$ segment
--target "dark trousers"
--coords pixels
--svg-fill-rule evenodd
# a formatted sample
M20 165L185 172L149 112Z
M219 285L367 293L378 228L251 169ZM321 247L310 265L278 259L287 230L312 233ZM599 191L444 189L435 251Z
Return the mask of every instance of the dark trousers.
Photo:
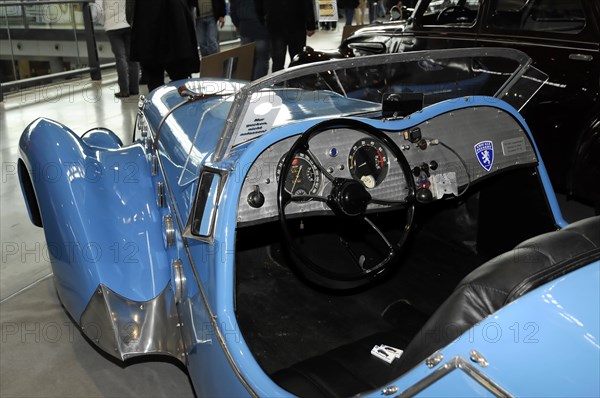
M355 9L353 8L345 8L344 10L346 22L345 21L345 26L350 26L354 23L353 22L355 11Z
M284 68L286 53L286 48L292 60L296 54L301 52L306 44L306 31L302 30L297 32L287 32L284 34L271 34L271 55L273 63L272 64L272 72L280 70Z
M189 67L183 62L181 64L177 63L165 66L160 64L142 62L141 64L144 76L147 80L148 91L151 91L158 87L162 86L164 83L164 75L166 71L172 81L189 78L191 74Z
M243 45L255 42L255 48L252 79L255 80L266 75L268 73L270 53L269 50L269 43L268 39L254 39L247 37L241 36L241 44Z
M121 93L137 94L139 91L138 87L139 75L139 66L137 62L130 61L130 52L131 28L123 28L125 29L111 30L107 31L107 35L109 39L113 53L115 57L119 89Z

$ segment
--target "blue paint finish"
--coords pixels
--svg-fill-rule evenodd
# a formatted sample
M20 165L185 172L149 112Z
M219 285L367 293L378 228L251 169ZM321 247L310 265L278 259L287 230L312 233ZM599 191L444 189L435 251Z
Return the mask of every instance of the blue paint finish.
M192 102L182 106L171 113L161 127L160 136L161 151L177 166L183 167L191 147L194 143L192 155L195 163L200 163L207 155L213 151L221 136L225 120L231 105L231 100L223 102L223 97L216 96L200 101ZM170 83L154 91L148 98L148 103L145 108L145 114L150 126L156 129L163 117L173 108L186 100L179 95L175 83ZM194 136L203 113L210 110L204 117L199 138L193 143Z
M101 150L112 149L117 149L122 148L123 144L119 137L113 132L106 129L101 129L99 128L90 130L83 134L81 138L83 142L90 147L94 147Z
M323 120L317 118L276 128L252 142L239 146L233 153L238 158L227 182L221 202L216 223L214 247L219 248L211 261L216 268L216 272L208 277L206 288L210 297L210 304L218 319L221 332L225 334L240 331L235 318L233 301L234 295L234 258L236 215L239 196L246 172L261 152L274 143L285 138L300 134L315 124ZM500 100L488 97L468 97L443 102L433 105L402 120L387 121L360 119L382 129L399 131L413 126L441 113L472 106L493 106L510 112L522 125L531 138L531 134L525 122L511 106ZM240 333L239 340L227 340L228 347L236 364L243 369L247 380L254 389L267 396L283 396L287 393L273 383L257 364ZM545 190L551 204L556 202L547 174L541 160L539 170ZM555 218L559 224L562 217L557 206L552 208Z
M486 369L473 364L477 369L514 396L533 396L540 397L561 396L600 397L600 312L598 306L600 302L600 261L591 264L536 289L493 314L465 333L452 343L441 350L445 359L437 368L458 354L468 360L470 350L475 349L487 359L489 365ZM431 374L432 370L421 364L399 379L390 383L403 391ZM466 387L457 379L455 384L444 382L439 385L456 391ZM432 387L418 396L439 396L439 389ZM378 391L367 396L374 398L382 396ZM479 396L474 388L467 396ZM591 305L581 305L584 301Z
M138 144L116 150L102 150L90 147L65 126L46 119L38 119L28 126L20 141L21 156L30 174L40 209L50 256L59 294L67 310L77 320L100 282L117 293L132 300L145 301L152 299L164 289L170 278L170 271L162 241L161 222L155 199L156 195L150 177L150 169L142 146Z
M182 259L187 282L186 298L180 307L184 318L192 322L194 328L185 328L184 335L190 349L189 370L198 394L240 396L248 393L227 358L217 335L223 338L232 359L251 388L261 396L284 396L289 395L270 380L255 361L241 334L234 312L235 234L237 206L245 175L258 155L276 141L299 134L328 117L317 117L322 114L351 112L359 101L328 94L317 107L306 107L303 101L314 104L314 100L305 94L301 99L283 101L290 116L267 134L233 149L229 157L216 166L230 171L218 209L213 243L186 240L193 265L189 260L183 239L177 230L177 246L164 250L162 216L176 211L184 225L192 208L197 181L180 186L178 182L191 148L192 152L190 172L195 172L206 162L219 141L231 103L215 97L185 105L169 116L161 129L159 151L163 167L158 176L152 177L146 153L141 143L124 147L107 131L90 132L83 140L62 124L39 118L27 128L20 142L21 154L32 179L40 208L60 296L70 315L78 319L98 284L103 283L118 294L136 301L148 301L162 291L172 277L171 262L176 258ZM541 358L544 366L557 373L550 365L558 358L583 358L586 364L598 357L598 315L589 314L594 308L580 309L581 292L590 292L598 303L598 267L597 263L539 289L497 313L467 333L491 332L497 324L505 334L516 321L522 327L537 322L545 343L536 345L504 344L489 341L491 336L485 335L484 341L469 341L467 334L445 349L446 359L456 355L468 356L469 348L478 348L492 364L485 372L502 385L510 385L516 395L532 395L528 386L544 384L541 379L519 385L518 377L539 364L531 362ZM493 106L511 113L531 135L522 117L508 104L490 97L467 97L438 103L401 120L391 121L360 119L380 129L397 131L409 128L441 113L472 106ZM144 112L154 130L168 110L182 102L174 83L154 91ZM557 224L565 225L541 158L538 169ZM155 182L162 179L169 183L175 207L159 209L156 204ZM462 374L457 373L427 392L433 395L438 387L461 387L456 391L479 393L476 385L469 387ZM396 382L405 389L432 371L422 366ZM522 356L526 350L528 362L519 363L522 372L507 376L506 370L515 368L514 358ZM577 335L574 345L564 345L553 352L546 349L560 344L565 335ZM590 374L581 372L577 381L584 384L598 367L590 363ZM556 377L565 385L563 389L548 389L548 394L568 390L569 382ZM200 118L209 108L198 134L198 140L194 140ZM297 118L309 120L293 123L286 123ZM579 390L583 394L599 392L591 390ZM365 109L374 104L361 102Z

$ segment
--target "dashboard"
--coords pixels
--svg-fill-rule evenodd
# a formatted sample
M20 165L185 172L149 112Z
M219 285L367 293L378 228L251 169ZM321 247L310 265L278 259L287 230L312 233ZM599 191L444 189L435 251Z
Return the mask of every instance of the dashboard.
M396 122L389 121L390 129L381 131L396 144L408 162L411 170L409 178L414 178L418 198L426 202L459 196L470 186L482 178L519 165L537 164L537 157L529 139L519 123L507 112L497 108L481 106L462 109L438 115L421 123L399 130L392 129ZM286 216L307 216L333 213L326 203L310 197L327 197L331 192L333 178L353 179L360 182L375 201L387 201L388 205L369 202L366 212L376 212L387 208L404 206L409 191L407 182L401 166L390 148L377 138L360 129L354 128L349 123L347 127L326 128L313 135L309 142L309 151L296 153L285 178L285 190L293 196L307 199L290 202L286 208ZM259 155L246 174L238 206L238 225L250 225L278 218L277 187L284 159L299 135L274 143Z

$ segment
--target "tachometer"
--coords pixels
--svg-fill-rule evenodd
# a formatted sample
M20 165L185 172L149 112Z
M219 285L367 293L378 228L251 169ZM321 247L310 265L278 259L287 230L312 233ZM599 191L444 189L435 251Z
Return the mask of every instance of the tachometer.
M290 169L287 176L285 178L285 183L284 187L287 192L293 195L299 196L306 195L313 195L317 193L321 182L321 174L320 172L312 160L305 153L297 153L292 161ZM277 179L279 180L283 163L285 156L279 160L276 171Z
M366 188L371 189L377 186L385 179L389 167L389 163L386 152L382 145L379 141L372 139L364 139L355 143L351 149L348 158L349 171L354 179L361 181Z

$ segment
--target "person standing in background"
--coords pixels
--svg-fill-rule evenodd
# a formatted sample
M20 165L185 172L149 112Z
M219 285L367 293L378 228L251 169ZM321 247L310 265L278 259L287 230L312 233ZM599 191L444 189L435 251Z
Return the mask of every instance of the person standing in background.
M344 15L346 20L345 25L348 26L352 25L354 17L355 11L359 4L359 0L342 0L338 2L339 6L344 10Z
M196 32L201 56L207 56L219 52L219 46L217 24L222 28L224 25L224 20L226 13L226 9L225 0L197 0L196 23Z
M118 98L125 98L139 93L139 67L138 63L130 60L131 48L131 20L133 8L133 0L99 0L95 2L104 21L104 27L110 42L111 48L116 60L116 67L118 79L119 91L113 95Z
M189 6L182 0L136 0L132 29L131 59L139 61L147 79L148 90L150 91L164 84L164 72L166 71L172 80L178 80L190 77L192 73L198 72L200 66L193 17Z
M367 0L359 0L359 4L355 12L357 16L356 18L357 22L357 25L364 25L365 23L365 15L367 7Z
M369 23L371 24L374 22L377 17L377 2L374 0L368 0L368 4L369 10L368 9L369 17Z
M301 52L306 44L306 38L312 36L316 29L316 24L313 0L256 0L256 8L259 18L269 33L271 47L272 67L273 72L283 69L285 64L286 48L291 60L297 54Z
M239 31L242 46L254 42L255 44L255 49L252 80L255 80L268 74L270 53L269 48L269 36L267 30L261 23L257 14L254 0L230 0L230 15L233 23Z

